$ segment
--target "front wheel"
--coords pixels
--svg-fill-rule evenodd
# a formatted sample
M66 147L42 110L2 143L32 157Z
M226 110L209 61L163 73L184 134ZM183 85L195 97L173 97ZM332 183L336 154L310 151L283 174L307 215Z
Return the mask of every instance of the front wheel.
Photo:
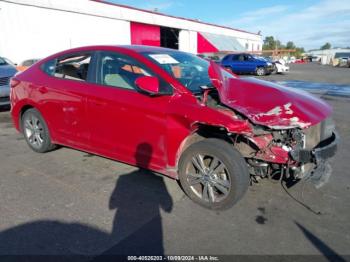
M272 73L278 74L279 73L278 70L277 66L274 64L273 67L273 72Z
M219 139L206 139L190 146L181 156L179 164L179 176L181 185L186 194L195 202L204 207L211 209L226 209L234 205L245 193L249 185L249 173L245 161L241 155L231 144Z
M266 73L266 71L264 67L258 67L256 70L256 75L259 76L264 76Z

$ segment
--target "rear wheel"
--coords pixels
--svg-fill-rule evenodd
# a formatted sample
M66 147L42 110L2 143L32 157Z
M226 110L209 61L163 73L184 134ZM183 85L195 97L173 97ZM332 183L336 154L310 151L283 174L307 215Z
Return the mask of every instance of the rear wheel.
M258 76L262 76L266 75L266 71L264 67L258 67L256 70L256 75Z
M35 109L32 108L25 111L22 117L22 128L25 139L32 150L39 153L44 153L55 149L55 145L52 144L50 136L47 125L40 113Z
M232 147L229 143L219 139L206 139L192 145L182 154L179 165L179 174L181 186L187 195L195 202L209 209L226 209L234 205L245 193L249 184L249 175L245 161L239 152Z

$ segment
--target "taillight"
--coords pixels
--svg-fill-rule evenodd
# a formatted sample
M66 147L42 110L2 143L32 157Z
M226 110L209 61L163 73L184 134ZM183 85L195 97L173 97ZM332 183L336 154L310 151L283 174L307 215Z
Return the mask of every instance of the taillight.
M15 78L11 78L10 82L10 86L11 88L15 88L16 86L20 84L20 81Z

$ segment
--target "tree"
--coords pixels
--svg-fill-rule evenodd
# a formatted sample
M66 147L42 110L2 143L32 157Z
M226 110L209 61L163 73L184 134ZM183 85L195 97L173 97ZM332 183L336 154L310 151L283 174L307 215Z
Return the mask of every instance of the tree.
M263 46L263 50L271 50L275 49L276 45L276 42L273 36L268 36L266 37L265 37Z
M296 47L295 50L296 50L294 54L294 56L298 57L297 58L301 57L304 52L305 54L305 51L303 47L299 48L300 47Z
M268 36L264 38L263 50L267 50L284 49L296 49L294 50L296 51L291 54L297 57L301 57L304 52L305 54L305 51L303 47L297 47L294 43L293 41L288 41L286 45L285 45L280 41L276 39L275 40L273 36Z
M285 49L285 45L282 44L281 41L277 40L276 39L275 46L277 49Z
M322 46L321 47L320 49L322 50L331 49L331 44L328 42L326 43Z
M291 41L288 41L286 45L286 49L295 49L296 48L295 44Z

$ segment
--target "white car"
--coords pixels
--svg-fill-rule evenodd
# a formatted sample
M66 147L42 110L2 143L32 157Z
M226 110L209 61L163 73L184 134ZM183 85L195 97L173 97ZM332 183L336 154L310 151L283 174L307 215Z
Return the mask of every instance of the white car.
M290 67L286 65L286 64L285 60L281 59L278 60L274 62L275 68L276 73L281 73L279 74L285 73L290 71Z

